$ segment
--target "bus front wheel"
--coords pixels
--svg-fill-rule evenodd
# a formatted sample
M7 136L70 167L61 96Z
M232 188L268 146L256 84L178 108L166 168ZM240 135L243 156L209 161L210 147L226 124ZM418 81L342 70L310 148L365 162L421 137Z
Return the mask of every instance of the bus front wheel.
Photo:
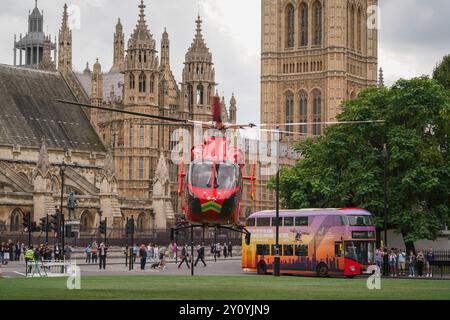
M328 277L328 266L324 263L320 263L317 268L317 276L320 277L325 278L323 277Z
M266 275L267 273L267 266L265 262L264 261L260 261L257 266L257 271L258 275Z

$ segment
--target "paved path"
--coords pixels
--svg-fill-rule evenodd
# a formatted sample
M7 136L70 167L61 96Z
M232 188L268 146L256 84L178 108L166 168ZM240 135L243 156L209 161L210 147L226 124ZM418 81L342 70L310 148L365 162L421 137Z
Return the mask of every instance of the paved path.
M166 270L151 270L151 263L147 263L146 270L140 270L139 258L134 266L134 270L130 271L124 264L117 264L107 265L106 270L99 270L98 265L80 265L82 276L99 276L130 275L191 275L190 271L185 264L180 268L173 262L166 263ZM240 257L227 260L221 259L216 262L213 260L206 260L207 266L205 268L200 261L194 271L196 275L243 275L247 274L242 271ZM25 267L23 262L13 262L5 266L2 267L4 277L10 277L14 278L19 277L23 277Z

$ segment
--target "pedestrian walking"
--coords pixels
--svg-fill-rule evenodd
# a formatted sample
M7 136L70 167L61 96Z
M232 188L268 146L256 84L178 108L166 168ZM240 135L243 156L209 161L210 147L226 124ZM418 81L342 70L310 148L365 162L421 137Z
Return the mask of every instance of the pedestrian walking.
M427 279L428 277L432 278L433 276L433 266L432 266L435 259L435 256L432 248L430 248L427 253L426 258L427 276L426 274Z
M98 250L99 256L99 265L100 271L101 269L106 270L106 265L107 253L108 249L104 243L101 243L101 244Z
M201 246L200 245L197 251L197 259L194 265L195 266L197 266L198 262L201 261L205 267L207 266L204 259L205 257L205 248L203 242Z
M182 264L185 263L186 263L187 267L190 268L189 261L189 254L187 244L185 244L182 249L181 252L181 262L179 263L178 268L181 268Z
M146 246L143 244L142 244L139 251L140 263L141 270L145 270L145 267L147 259L148 254Z
M15 259L13 260L17 261L20 261L21 251L21 245L19 241L18 240L15 246Z
M423 277L423 272L425 261L425 257L422 251L420 251L417 255L416 261L417 265L417 269L418 277L421 278Z
M224 243L223 248L223 253L225 260L228 256L228 250L227 243Z
M228 245L228 252L230 257L232 258L233 256L233 250L232 252L233 248L231 240Z
M409 277L416 277L416 256L412 250L411 250L409 255L408 257L408 261Z

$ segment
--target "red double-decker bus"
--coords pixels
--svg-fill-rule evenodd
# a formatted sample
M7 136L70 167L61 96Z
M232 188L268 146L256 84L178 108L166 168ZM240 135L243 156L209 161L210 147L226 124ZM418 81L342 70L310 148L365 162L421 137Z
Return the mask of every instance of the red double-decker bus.
M376 232L371 213L362 209L349 208L345 209L313 209L280 211L280 231L279 252L281 263L280 269L282 274L316 275L322 277L343 275L347 277L353 277L365 273L368 267L374 263L376 244ZM251 215L247 221L247 227L252 236L251 244L247 245L243 240L242 267L245 272L256 272L261 275L273 272L274 257L277 253L275 245L275 235L276 215L274 211L263 211Z

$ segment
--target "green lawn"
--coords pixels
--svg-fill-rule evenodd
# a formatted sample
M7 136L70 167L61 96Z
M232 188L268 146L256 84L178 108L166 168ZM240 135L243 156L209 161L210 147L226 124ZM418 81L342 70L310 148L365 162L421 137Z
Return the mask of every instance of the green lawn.
M258 276L198 276L194 278L182 276L104 276L100 277L83 277L81 283L81 290L70 291L66 289L66 279L59 278L41 279L0 279L0 300L9 299L54 299L58 300L67 299L139 299L202 300L280 299L286 300L305 299L443 299L450 300L450 281L402 280L382 279L382 290L371 291L366 288L366 282L365 278L355 279L327 279L292 277L275 278L271 276L262 277Z

